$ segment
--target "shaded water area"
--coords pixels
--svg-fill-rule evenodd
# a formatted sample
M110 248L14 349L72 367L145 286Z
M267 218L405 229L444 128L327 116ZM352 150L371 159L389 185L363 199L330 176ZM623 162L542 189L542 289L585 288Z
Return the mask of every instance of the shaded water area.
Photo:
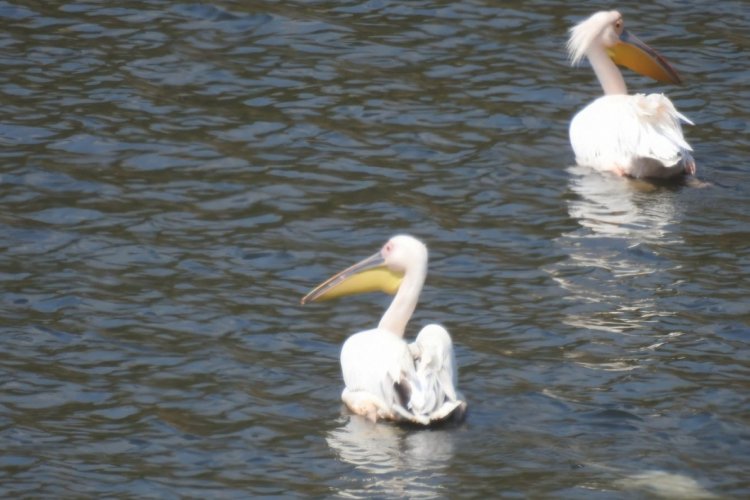
M243 497L281 494L326 496L643 498L750 497L750 189L746 183L750 150L750 7L744 2L658 2L622 8L629 28L671 60L687 81L680 87L662 87L628 71L630 91L664 91L697 126L686 128L702 184L655 186L575 168L566 130L573 114L601 92L589 67L569 68L564 48L568 28L603 3L460 1L176 2L0 1L0 495L4 497ZM332 273L376 251L387 238L402 231L418 236L430 247L430 273L408 335L428 322L441 322L453 335L469 415L463 424L428 431L370 424L343 411L338 354L346 335L375 325L389 297L368 295L301 307L299 297Z

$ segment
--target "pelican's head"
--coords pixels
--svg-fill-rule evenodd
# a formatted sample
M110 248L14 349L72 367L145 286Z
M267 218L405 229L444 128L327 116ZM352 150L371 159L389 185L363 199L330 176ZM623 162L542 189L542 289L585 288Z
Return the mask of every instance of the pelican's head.
M411 270L425 271L428 258L427 248L422 242L409 235L398 235L391 238L377 253L338 273L318 286L301 299L302 304L315 301L327 300L351 294L379 291L390 294L395 294L402 282L404 275Z
M678 84L682 82L678 74L667 61L654 50L625 29L622 15L616 11L602 11L594 14L571 29L567 46L571 64L576 65L592 50L603 49L616 64L627 67L632 70L658 81Z

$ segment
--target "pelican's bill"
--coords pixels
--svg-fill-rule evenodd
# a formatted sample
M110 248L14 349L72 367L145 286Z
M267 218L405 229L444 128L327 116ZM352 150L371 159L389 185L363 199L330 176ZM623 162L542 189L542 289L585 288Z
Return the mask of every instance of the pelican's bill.
M660 55L654 50L631 33L627 31L623 31L617 44L607 50L611 58L616 64L626 67L636 72L660 82L678 84L682 83L682 79L673 67Z
M333 276L315 288L301 299L302 305L310 302L328 300L348 295L378 291L390 294L395 294L403 279L403 274L392 270L387 267L381 254L379 252Z

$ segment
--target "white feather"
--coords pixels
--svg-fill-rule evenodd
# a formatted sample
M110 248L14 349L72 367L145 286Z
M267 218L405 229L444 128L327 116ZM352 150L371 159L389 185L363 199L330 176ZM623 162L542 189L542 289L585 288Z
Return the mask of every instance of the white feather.
M619 12L613 11L606 12L602 11L594 14L569 30L570 36L567 44L568 55L572 66L576 66L581 62L589 50L600 38L610 22L620 16Z

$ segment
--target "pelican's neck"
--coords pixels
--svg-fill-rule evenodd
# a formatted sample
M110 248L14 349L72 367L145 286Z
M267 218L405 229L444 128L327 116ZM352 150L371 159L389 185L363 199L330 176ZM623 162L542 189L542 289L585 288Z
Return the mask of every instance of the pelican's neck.
M624 79L620 71L608 55L604 47L596 46L590 49L586 54L595 73L603 89L605 95L627 95L627 88Z
M423 284L426 276L427 267L426 263L418 269L407 270L402 282L393 300L381 319L378 328L394 333L400 337L404 336L406 326L416 307Z

